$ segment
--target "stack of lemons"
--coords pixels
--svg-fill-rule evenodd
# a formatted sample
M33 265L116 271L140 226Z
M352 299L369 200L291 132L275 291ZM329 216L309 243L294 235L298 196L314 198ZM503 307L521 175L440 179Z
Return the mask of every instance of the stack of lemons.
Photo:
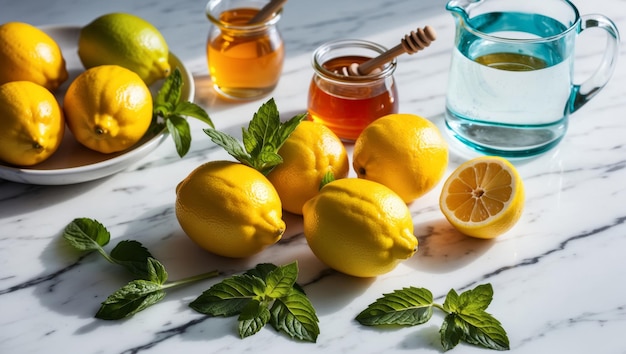
M368 126L353 145L352 164L356 177L348 177L348 159L345 147L336 135L319 123L303 120L278 151L284 161L266 176L251 168L236 162L213 161L200 166L178 185L176 200L176 214L183 229L198 245L215 254L230 257L248 257L279 241L285 229L281 211L302 215L304 235L313 254L331 268L349 275L360 277L372 277L387 273L416 253L418 244L409 205L433 189L441 182L448 167L448 146L437 127L427 119L413 114L393 114L379 119ZM524 204L523 184L513 165L500 157L482 157L465 162L453 171L443 185L440 197L440 209L453 226L466 235L482 238L493 238L510 229L519 220ZM325 179L330 174L335 178Z
M48 159L59 147L63 139L66 123L74 138L83 145L98 152L107 153L122 151L132 146L145 134L152 120L152 98L148 85L169 74L168 47L162 36L156 28L141 18L129 14L115 13L99 17L81 29L78 46L80 58L86 70L77 76L70 84L61 107L54 94L69 77L64 56L58 44L45 32L29 24L20 22L10 22L0 25L0 161L17 166L33 166Z

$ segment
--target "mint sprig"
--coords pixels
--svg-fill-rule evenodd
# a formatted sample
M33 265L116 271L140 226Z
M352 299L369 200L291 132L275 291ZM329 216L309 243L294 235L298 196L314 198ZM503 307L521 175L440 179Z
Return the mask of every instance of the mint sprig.
M315 342L319 333L318 324L319 320L311 303L297 283L298 270L297 263L292 263L278 267L272 264L261 264L241 275L236 275L226 279L214 285L189 304L190 307L198 312L211 316L221 316L228 317L238 315L238 329L240 337L244 338L255 334L269 322L276 330L303 341Z
M397 325L412 326L426 323L433 316L433 308L438 308L446 314L440 330L441 343L445 351L450 350L462 341L490 349L509 350L509 342L506 332L499 321L485 311L493 299L493 289L491 284L484 284L464 292L459 295L452 288L448 293L443 305L434 303L432 293L424 288L408 287L385 294L357 315L356 319L360 324L369 326L390 325Z
M189 151L192 139L189 124L184 117L191 117L199 119L213 128L214 125L207 112L201 107L193 102L185 101L181 101L182 89L183 84L182 75L179 69L175 68L173 72L166 78L153 101L153 120L152 125L153 129L163 129L163 124L167 128L175 144L178 155L182 158Z
M240 162L254 168L262 173L266 176L276 165L281 164L283 160L278 151L285 141L297 126L307 115L306 113L300 114L293 117L285 122L281 122L279 112L273 97L258 109L249 123L248 128L242 128L242 136L243 144L233 137L225 133L215 129L205 129L203 130L211 139L216 144L224 148L229 154Z
M164 266L144 247L138 241L126 240L120 241L109 254L104 248L110 241L110 233L100 222L87 218L76 218L66 226L63 236L66 241L77 250L88 252L96 251L111 263L122 266L132 273L136 278L111 294L101 305L94 317L107 320L116 320L131 316L158 302L164 298L166 289L180 286L220 275L218 271L213 271L175 281L168 281L168 275Z

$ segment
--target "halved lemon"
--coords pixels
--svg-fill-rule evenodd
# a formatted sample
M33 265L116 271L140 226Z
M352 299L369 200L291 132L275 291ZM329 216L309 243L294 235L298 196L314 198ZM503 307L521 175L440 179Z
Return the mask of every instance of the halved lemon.
M514 166L506 159L494 156L484 156L469 160L457 167L444 183L440 197L440 209L448 220L457 230L466 235L480 238L489 239L497 237L510 229L516 224L523 212L525 200L523 182Z

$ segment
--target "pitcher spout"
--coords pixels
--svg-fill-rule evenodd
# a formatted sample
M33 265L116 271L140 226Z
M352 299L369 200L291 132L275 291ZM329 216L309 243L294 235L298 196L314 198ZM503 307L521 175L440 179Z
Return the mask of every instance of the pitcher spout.
M450 0L446 6L446 10L450 11L454 16L457 16L463 19L468 19L470 9L477 6L482 2L486 0Z

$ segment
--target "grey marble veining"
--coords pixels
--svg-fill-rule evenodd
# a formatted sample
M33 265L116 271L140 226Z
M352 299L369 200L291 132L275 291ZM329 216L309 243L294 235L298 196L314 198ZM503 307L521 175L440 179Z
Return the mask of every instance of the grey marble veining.
M197 166L205 161L229 158L204 135L201 124L192 120L192 151L181 160L169 140L146 157L120 173L94 181L64 186L34 186L0 180L0 353L241 353L311 352L344 353L442 353L438 330L443 318L437 314L425 326L385 329L361 327L353 317L384 293L408 286L427 287L441 301L450 288L462 291L487 282L493 285L495 295L488 311L501 321L509 336L512 353L626 353L626 345L622 339L626 321L626 262L622 252L626 247L626 126L626 70L623 63L626 47L622 46L620 62L609 85L589 103L572 115L568 133L558 147L536 158L514 162L526 184L526 209L519 223L509 232L492 241L472 239L456 233L441 215L437 205L441 185L410 205L420 249L417 254L390 273L375 279L357 279L328 270L308 249L299 216L285 215L288 230L281 242L248 259L235 260L218 257L201 250L185 236L174 215L175 186ZM316 344L293 341L269 328L243 340L237 336L235 318L207 318L190 309L187 304L222 277L169 291L162 302L124 321L108 322L92 317L106 296L129 280L127 275L95 254L85 256L69 248L60 237L64 226L78 216L100 220L112 234L111 246L121 239L139 240L166 266L172 281L218 268L226 275L236 274L264 261L282 265L297 259L300 269L299 283L304 287L320 318L320 335ZM272 93L283 116L304 112L311 71L310 54L320 43L340 37L369 39L391 47L409 30L428 24L436 28L439 37L431 47L417 55L400 57L396 77L400 93L400 111L424 115L442 128L448 65L454 33L453 19L445 10L445 1L368 1L290 0L279 25L287 45L287 59L279 87ZM213 94L208 77L204 47L209 26L202 1L105 1L53 0L45 2L0 0L0 22L23 21L38 25L81 25L104 13L118 11L132 12L154 23L162 31L172 50L195 75L196 102L206 107L217 127L235 135L264 100L242 103L223 102ZM585 78L596 68L604 38L590 32L579 40L576 69L578 77ZM597 12L609 15L623 31L626 26L626 2L618 0L579 0L575 3L583 14ZM473 154L451 142L450 171ZM462 344L452 351L458 353L486 353L484 349Z

